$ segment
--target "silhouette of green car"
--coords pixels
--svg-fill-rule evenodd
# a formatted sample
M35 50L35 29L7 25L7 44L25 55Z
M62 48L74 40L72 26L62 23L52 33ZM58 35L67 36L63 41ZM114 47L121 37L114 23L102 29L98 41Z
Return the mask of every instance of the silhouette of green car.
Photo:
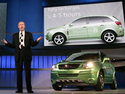
M46 39L49 41L53 41L53 43L57 45L61 45L65 43L68 40L86 39L102 39L104 42L109 43L113 43L116 39L116 37L123 37L124 35L124 30L122 26L120 21L116 18L112 16L89 16L87 17L83 17L76 20L70 23L60 27L51 28L47 30Z
M52 86L54 90L62 90L63 86L76 86L81 90L83 90L85 86L95 86L96 90L98 91L102 91L104 87L104 84L109 84L111 89L116 89L117 87L117 83L115 69L111 62L110 58L105 56L103 53L94 51L96 52L81 52L73 54L66 59L57 64L52 66L51 77Z

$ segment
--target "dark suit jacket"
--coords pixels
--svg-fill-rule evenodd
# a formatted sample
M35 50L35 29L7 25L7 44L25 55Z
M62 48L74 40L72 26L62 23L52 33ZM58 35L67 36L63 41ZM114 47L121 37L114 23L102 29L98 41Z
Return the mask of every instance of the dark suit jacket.
M33 59L32 58L31 45L32 47L37 45L38 43L38 42L33 40L32 33L28 32L25 32L25 38L24 42L25 46L24 50L25 54L24 52L25 57L29 60ZM19 54L20 50L19 45L19 32L14 34L13 33L13 38L12 43L10 43L6 44L6 46L11 48L15 48L15 61L17 61L18 63L19 58Z

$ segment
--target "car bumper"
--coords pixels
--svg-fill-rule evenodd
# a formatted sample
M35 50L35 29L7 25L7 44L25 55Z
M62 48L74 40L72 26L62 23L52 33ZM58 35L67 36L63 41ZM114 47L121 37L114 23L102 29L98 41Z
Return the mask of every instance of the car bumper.
M124 35L124 29L122 28L118 28L117 33L117 37L123 37Z
M51 74L51 80L52 84L56 84L57 83L65 85L74 85L78 86L83 85L81 86L85 85L83 86L96 85L97 83L98 73L99 72L90 70L84 71L79 70L75 71L74 70L72 71L52 71Z
M46 34L46 40L51 41L52 41L52 35L50 34Z

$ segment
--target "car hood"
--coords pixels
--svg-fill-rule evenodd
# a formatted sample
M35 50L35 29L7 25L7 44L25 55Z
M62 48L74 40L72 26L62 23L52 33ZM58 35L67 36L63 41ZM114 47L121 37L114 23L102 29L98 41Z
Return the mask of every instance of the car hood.
M65 64L81 64L89 62L91 60L77 60L79 61L75 60L77 61L67 61L58 63L58 65ZM94 60L93 60L92 62L98 62Z

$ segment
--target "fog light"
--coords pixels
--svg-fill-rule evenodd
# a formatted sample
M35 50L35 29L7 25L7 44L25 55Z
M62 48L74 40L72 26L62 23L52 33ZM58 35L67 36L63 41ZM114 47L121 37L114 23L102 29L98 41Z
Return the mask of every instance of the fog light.
M78 80L78 82L84 82L82 80Z
M89 83L94 83L94 78L90 78L88 79Z
M60 82L60 80L56 80L56 82Z
M64 80L61 81L64 82Z
M66 81L69 82L69 80Z

